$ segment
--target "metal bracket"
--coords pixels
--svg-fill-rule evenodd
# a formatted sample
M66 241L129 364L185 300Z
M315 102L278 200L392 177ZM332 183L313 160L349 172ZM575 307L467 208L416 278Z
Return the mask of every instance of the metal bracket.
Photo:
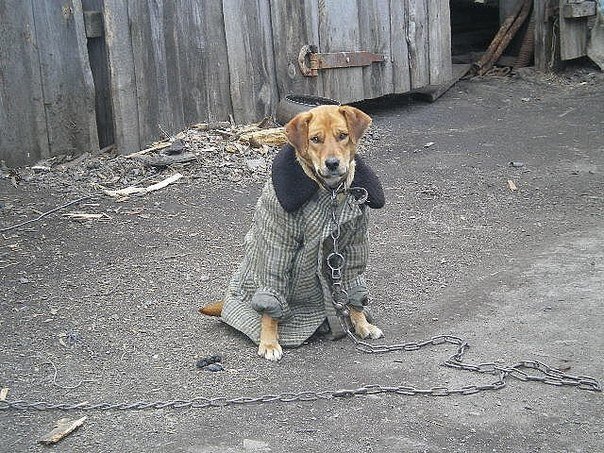
M338 68L369 66L374 63L380 63L385 61L385 56L364 51L326 53L318 53L317 47L313 45L304 45L300 51L298 59L299 66L302 74L307 77L317 77L319 70Z

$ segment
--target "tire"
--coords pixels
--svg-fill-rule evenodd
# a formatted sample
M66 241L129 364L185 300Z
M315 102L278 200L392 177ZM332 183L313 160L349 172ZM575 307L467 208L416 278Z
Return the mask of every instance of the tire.
M298 114L309 110L315 107L323 105L341 105L338 101L323 97L311 95L288 95L279 102L276 113L276 120L280 125L284 125L289 122L292 118Z

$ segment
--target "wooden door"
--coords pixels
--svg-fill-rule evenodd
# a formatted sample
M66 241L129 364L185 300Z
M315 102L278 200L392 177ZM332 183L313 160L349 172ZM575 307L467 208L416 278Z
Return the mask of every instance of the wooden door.
M413 89L441 83L451 78L449 1L445 0L303 0L299 1L277 1L271 4L273 41L279 98L291 93L302 94L316 94L336 99L344 103L374 98L390 94L407 92ZM314 78L303 75L299 64L300 50L307 45L314 45L319 54L346 52L367 52L384 57L383 61L363 66L342 67L320 70Z

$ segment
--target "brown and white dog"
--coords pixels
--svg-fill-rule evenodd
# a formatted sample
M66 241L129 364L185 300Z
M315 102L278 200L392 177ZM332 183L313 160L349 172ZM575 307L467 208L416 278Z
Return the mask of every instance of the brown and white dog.
M348 106L321 106L299 114L284 127L288 140L295 150L295 158L305 174L321 188L329 190L341 186L350 187L355 177L355 155L358 141L372 122L370 117L358 109ZM261 322L258 354L270 360L279 360L282 356L282 349L278 337L279 321L264 312L261 318ZM360 338L379 338L383 335L381 330L367 321L365 314L362 310L350 308L350 317L356 333ZM223 301L200 308L200 313L212 316L220 316L223 309Z

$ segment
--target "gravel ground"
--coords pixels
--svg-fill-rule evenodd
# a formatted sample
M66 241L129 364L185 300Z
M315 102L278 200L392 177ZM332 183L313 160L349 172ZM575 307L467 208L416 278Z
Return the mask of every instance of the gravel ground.
M355 352L349 342L317 338L301 348L289 350L278 364L257 358L253 344L216 320L199 316L196 307L219 298L242 254L242 242L274 151L240 150L226 154L219 148L186 165L147 173L122 158L93 157L66 168L36 174L30 169L4 169L0 184L0 230L88 193L94 198L0 236L0 327L4 333L0 353L0 387L9 388L8 399L79 402L189 399L194 397L243 396L356 387L367 384L422 387L478 385L492 382L494 377L445 368L438 365L455 351L450 345L429 346L421 351L370 356ZM604 286L604 89L602 73L576 68L553 79L526 71L515 77L461 81L433 105L400 97L363 105L375 120L363 153L382 178L389 204L372 216L370 234L372 246L368 275L375 321L386 333L386 342L415 341L443 333L461 335L472 344L466 360L511 364L521 359L540 360L569 373L604 378L604 331L602 317ZM511 380L505 389L465 396L436 397L385 395L207 409L69 412L0 411L0 452L31 452L47 450L36 442L60 417L89 415L84 425L52 450L75 452L243 452L254 451L591 452L604 450L602 393ZM117 189L142 180L143 185L165 178L177 170L186 175L179 182L157 192L119 202L101 194L100 185ZM196 359L220 353L225 370L214 373L195 369ZM104 215L98 221L76 222L61 215L74 211ZM263 158L266 164L250 168L246 160Z

